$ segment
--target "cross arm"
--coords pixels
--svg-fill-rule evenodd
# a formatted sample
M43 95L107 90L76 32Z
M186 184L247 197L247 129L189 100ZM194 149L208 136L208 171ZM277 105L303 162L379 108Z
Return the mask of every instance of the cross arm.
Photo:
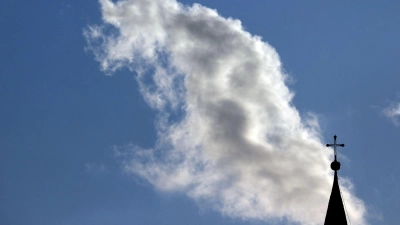
M326 147L334 146L338 146L342 147L346 146L343 144L326 144Z

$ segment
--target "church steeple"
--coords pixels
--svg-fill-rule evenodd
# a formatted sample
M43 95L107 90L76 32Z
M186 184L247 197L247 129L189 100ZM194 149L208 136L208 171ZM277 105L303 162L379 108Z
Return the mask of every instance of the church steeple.
M334 147L334 160L331 164L331 169L334 170L334 178L332 190L328 205L325 221L324 225L347 225L347 222L346 215L341 195L340 188L338 182L338 180L337 171L340 170L340 164L337 160L336 149L336 147L344 147L344 144L337 144L336 141L337 136L335 134L334 139L334 144L328 144L325 146L329 147L332 146Z

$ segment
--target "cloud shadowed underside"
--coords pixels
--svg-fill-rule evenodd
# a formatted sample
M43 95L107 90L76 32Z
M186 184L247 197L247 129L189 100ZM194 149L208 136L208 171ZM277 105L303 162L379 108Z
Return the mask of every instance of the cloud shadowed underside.
M107 0L100 0L104 25L90 26L84 32L88 45L106 73L111 74L124 66L136 73L142 95L151 108L158 111L156 123L159 136L153 149L143 149L135 145L128 145L117 149L125 171L143 178L159 190L163 191L184 193L200 204L208 205L225 215L237 218L270 221L286 220L303 224L323 224L333 179L329 166L332 153L322 143L317 119L312 116L303 119L291 102L293 94L284 83L288 76L282 72L280 59L275 50L260 38L244 31L239 20L222 18L216 11L196 4L189 8L173 0L131 0L114 2ZM343 178L342 192L352 224L366 224L364 203L354 196L351 182ZM180 115L178 120L171 120L171 115Z

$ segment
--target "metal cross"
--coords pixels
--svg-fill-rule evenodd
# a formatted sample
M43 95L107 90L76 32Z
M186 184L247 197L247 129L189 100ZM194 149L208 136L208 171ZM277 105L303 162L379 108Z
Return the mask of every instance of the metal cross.
M334 152L335 160L336 162L336 156L337 154L336 147L343 147L346 145L342 144L337 144L336 141L337 137L335 134L334 139L334 144L326 144L327 147L331 147L332 145L334 148Z

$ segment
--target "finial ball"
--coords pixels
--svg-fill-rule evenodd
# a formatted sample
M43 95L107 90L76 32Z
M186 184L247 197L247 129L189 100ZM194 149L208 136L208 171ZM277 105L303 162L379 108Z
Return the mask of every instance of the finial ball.
M331 164L331 169L335 171L340 170L340 163L339 162L335 160L335 162L334 160Z

